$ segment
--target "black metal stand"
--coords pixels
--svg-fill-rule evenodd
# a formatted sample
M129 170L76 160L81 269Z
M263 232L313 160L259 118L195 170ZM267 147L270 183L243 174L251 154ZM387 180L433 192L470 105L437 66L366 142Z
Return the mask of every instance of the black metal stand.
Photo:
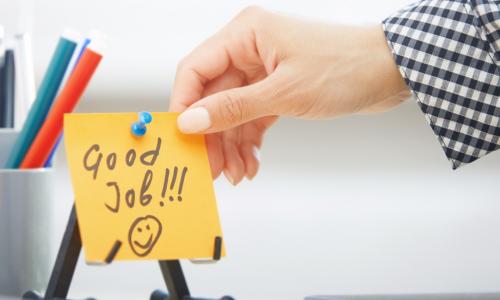
M68 300L67 297L82 246L78 223L76 214L75 207L73 206L52 272L44 297L35 291L28 291L22 297L22 299L50 300ZM159 264L167 287L168 293L161 290L155 290L151 295L150 300L234 300L234 298L227 296L217 299L195 298L191 297L183 271L179 260L161 260ZM213 259L217 261L221 257L222 239L216 236ZM111 263L121 246L121 242L117 241L106 258L106 263ZM96 300L93 298L87 298L87 300Z

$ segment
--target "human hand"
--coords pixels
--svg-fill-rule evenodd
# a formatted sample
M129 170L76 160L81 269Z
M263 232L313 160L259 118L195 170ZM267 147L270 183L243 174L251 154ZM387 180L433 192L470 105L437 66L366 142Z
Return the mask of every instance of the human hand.
M204 42L182 60L178 67L170 107L171 111L183 112L178 119L178 128L185 133L205 133L209 158L214 179L222 172L234 186L245 176L250 179L256 175L259 167L258 150L261 146L265 131L275 122L278 116L287 116L310 119L329 118L352 114L384 111L400 103L409 96L409 92L398 70L387 45L381 26L365 27L346 26L307 22L271 13L259 8L251 7L244 10L219 32Z

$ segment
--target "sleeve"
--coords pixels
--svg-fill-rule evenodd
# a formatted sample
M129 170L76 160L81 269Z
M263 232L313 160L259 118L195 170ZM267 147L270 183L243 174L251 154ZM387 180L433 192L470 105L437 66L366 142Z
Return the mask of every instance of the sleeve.
M415 3L389 17L382 23L388 44L392 51L396 62L402 75L442 146L454 169L471 162L499 148L500 142L500 1L476 0L424 0Z

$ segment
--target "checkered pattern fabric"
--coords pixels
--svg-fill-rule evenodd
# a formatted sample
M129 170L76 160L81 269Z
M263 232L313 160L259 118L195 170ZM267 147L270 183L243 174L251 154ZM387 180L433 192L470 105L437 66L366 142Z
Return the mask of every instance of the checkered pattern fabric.
M387 40L401 73L438 138L454 169L462 165L469 163L490 152L500 148L500 1L476 0L425 0L414 3L384 20L383 25Z

